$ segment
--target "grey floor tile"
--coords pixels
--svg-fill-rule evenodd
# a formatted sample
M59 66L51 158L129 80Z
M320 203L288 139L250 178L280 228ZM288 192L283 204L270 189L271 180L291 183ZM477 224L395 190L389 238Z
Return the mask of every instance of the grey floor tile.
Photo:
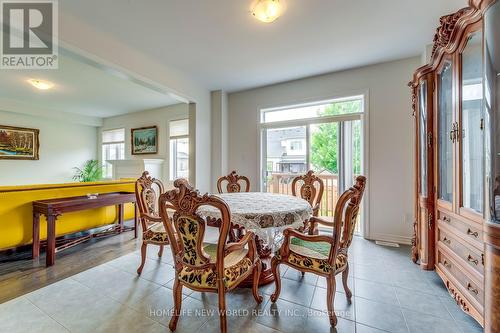
M378 282L374 282L366 280L360 279L355 279L356 288L354 293L356 296L375 301L388 304L397 305L398 301L394 287L390 285L385 284Z
M0 330L3 332L16 333L23 333L27 332L34 333L42 333L49 332L54 333L65 332L69 332L65 327L50 317L24 297L21 297L14 300L1 304L0 305L0 320L1 326Z
M198 331L207 321L214 319L218 319L219 315L218 314L217 308L203 304L201 301L188 297L183 300L181 310L181 314L177 326L176 333L190 333Z
M283 278L281 280L281 292L279 297L280 299L295 303L299 305L305 306L309 306L311 302L314 292L315 286L301 282ZM270 295L275 291L275 283L270 284L260 288L260 292L265 294Z
M35 305L50 316L56 316L59 312L63 312L70 308L79 308L93 305L97 300L106 297L102 294L70 278L56 282L53 284L30 293L25 296Z
M342 278L342 274L338 274L336 275L336 279L337 291L340 292L345 293L343 286ZM352 272L350 272L348 276L348 285L352 293L354 293L355 284L354 283L354 277ZM326 278L320 276L318 279L316 286L323 288L327 288Z
M292 333L301 333L308 332L307 323L307 318L310 311L307 307L300 306L296 304L282 300L279 300L275 303L267 302L265 309L262 314L257 317L257 322L266 326L283 332Z
M439 298L441 301L455 321L456 321L457 325L462 332L483 332L483 329L477 321L463 311L457 304L453 298L449 296Z
M340 317L351 320L355 320L355 296L352 297L351 301L348 301L345 294L337 292L334 299L334 310L337 316ZM322 311L327 311L327 290L322 288L316 288L312 302L310 308Z
M142 273L140 277L144 279L148 280L161 285L164 285L171 281L175 276L175 271L174 267L170 264L162 264L157 266L153 269L146 272Z
M173 312L174 303L173 292L169 289L165 287L161 287L137 302L129 304L130 307L142 315L160 323L168 327L168 323Z
M390 273L384 266L376 265L360 265L354 264L354 270L353 275L355 278L362 279L370 281L383 283L386 284L391 284L392 278Z
M395 333L404 332L408 332L403 314L399 306L390 305L372 301L357 297L356 298L356 322L379 329Z
M304 275L299 271L292 268L289 268L286 272L283 277L288 279L305 283L315 286L318 280L318 275L317 275L310 273L305 273Z
M460 332L465 333L483 333L484 331L483 327L473 319L470 319L466 321L455 321L456 324L460 331Z
M74 276L74 279L90 288L106 295L119 302L129 304L134 303L151 293L160 288L160 285L141 278L136 274L125 272L108 265L102 265Z
M445 320L453 320L453 319L439 298L434 295L426 293L419 291L415 291L408 289L396 287L396 294L398 298L400 304L402 308L404 308L426 314L435 316L441 318Z
M272 328L265 326L245 317L228 317L227 320L227 324L228 332L249 333L279 333L281 332ZM219 318L213 318L206 323L199 329L204 333L220 333L220 322Z
M146 253L146 257L151 260L155 261L159 261L163 263L173 263L173 258L170 246L165 246L163 252L162 257L159 257L158 254L159 250L159 246L152 245L148 245L148 247ZM132 253L135 255L141 257L141 252L142 251L138 250Z
M356 325L354 321L348 320L337 316L337 325L334 327L331 326L327 313L321 313L321 315L315 315L315 311L311 313L313 314L309 316L306 321L307 332L317 332L346 333L352 333L356 332Z
M357 323L356 324L356 333L383 333L388 331L381 330L373 327L372 327Z
M121 257L108 262L107 264L113 267L132 274L137 274L137 270L141 263L141 257L131 253ZM158 260L154 260L147 258L141 274L144 274L157 268L162 262Z
M423 332L430 333L444 333L459 332L457 327L455 321L442 319L434 316L427 315L417 312L409 310L403 309L403 313L405 317L410 333L419 333Z

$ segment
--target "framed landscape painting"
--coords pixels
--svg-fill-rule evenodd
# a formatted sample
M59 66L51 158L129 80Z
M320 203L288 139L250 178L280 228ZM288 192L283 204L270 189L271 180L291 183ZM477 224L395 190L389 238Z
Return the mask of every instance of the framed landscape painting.
M24 128L7 126L0 125L0 159L23 160L39 160L39 130L37 129Z
M150 126L141 128L131 129L132 153L132 155L151 154L157 154L158 150L158 135L157 126Z

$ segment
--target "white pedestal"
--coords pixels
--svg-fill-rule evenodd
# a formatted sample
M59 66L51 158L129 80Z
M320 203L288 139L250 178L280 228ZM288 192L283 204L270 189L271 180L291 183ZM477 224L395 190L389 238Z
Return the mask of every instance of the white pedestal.
M148 171L151 177L159 179L163 182L163 167L164 159L130 159L128 160L108 160L106 161L112 164L113 179L117 180L123 178L132 178L136 179L140 177L144 171Z

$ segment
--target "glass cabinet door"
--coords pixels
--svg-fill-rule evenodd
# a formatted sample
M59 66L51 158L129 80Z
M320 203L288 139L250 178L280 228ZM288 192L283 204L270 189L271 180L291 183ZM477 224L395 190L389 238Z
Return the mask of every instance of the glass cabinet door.
M428 156L427 141L428 133L427 128L428 124L427 103L427 81L421 81L419 88L419 113L418 111L419 119L419 154L420 184L420 196L424 197L428 197Z
M453 66L451 61L447 60L438 74L438 104L437 108L438 118L438 138L439 142L438 147L438 198L448 202L452 202L453 196L453 146L454 144L452 140L453 108Z
M462 75L461 86L461 131L460 135L461 145L461 206L470 209L479 213L483 212L483 131L484 127L483 106L482 42L482 31L477 31L469 36L468 42L461 55L461 71Z

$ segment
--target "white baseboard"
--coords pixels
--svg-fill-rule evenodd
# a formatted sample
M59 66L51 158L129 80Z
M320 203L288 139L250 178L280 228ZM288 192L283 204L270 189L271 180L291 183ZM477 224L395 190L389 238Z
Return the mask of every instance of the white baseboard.
M365 238L376 241L380 241L391 242L400 244L411 245L411 237L402 236L398 235L388 234L376 233L374 233Z

